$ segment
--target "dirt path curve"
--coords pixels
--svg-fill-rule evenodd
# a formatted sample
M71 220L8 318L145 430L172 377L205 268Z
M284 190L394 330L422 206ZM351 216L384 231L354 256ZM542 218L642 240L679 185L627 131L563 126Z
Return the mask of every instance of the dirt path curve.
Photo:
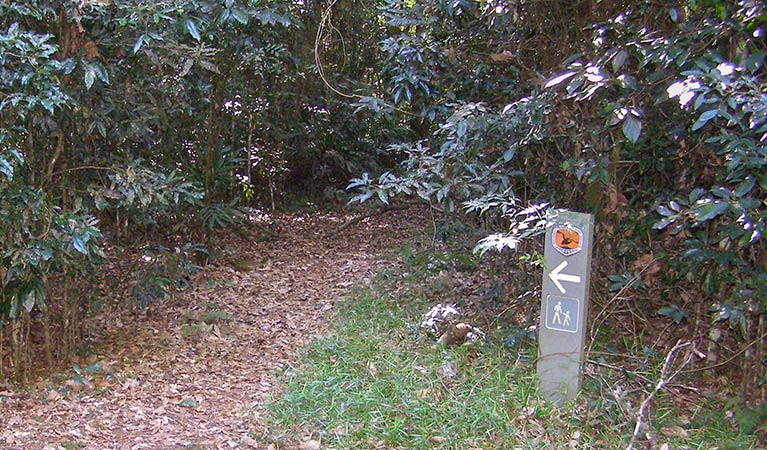
M246 272L238 272L229 266L209 267L195 279L195 288L151 307L144 317L110 318L96 353L81 362L81 378L72 370L62 383L44 385L24 393L0 392L0 449L46 450L79 448L94 449L238 449L259 448L258 437L264 429L256 408L271 394L276 377L295 357L297 352L321 330L329 312L350 285L363 281L375 271L392 265L391 253L418 230L413 210L404 210L366 220L329 239L320 234L348 219L339 215L288 216L281 218L284 236L263 243L233 239L237 256L257 262Z

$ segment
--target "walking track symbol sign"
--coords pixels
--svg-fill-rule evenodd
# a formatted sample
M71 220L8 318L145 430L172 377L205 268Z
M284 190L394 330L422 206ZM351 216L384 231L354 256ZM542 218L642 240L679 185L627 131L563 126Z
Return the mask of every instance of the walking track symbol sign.
M547 297L545 315L545 327L551 330L573 333L577 333L579 329L580 300L575 298L562 297L552 295Z
M539 347L538 370L541 392L545 399L560 404L575 397L580 387L586 324L589 303L588 299L593 219L591 215L558 210L551 226L547 229L544 256L545 264L541 303L541 325L539 329Z

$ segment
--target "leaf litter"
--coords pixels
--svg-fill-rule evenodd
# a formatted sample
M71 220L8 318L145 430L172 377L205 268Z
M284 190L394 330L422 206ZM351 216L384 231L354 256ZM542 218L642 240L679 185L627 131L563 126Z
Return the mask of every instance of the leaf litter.
M392 253L422 230L421 215L405 210L366 218L336 234L322 233L352 219L343 213L279 216L283 233L266 241L231 233L222 246L238 258L259 261L238 271L225 261L210 265L191 279L194 287L133 315L107 309L91 320L100 328L101 340L91 353L73 364L74 372L43 380L18 392L0 391L0 449L53 450L73 448L110 449L236 449L259 448L259 437L268 435L257 409L273 392L277 377L298 355L299 351L322 331L334 304L351 286L369 279L374 273L395 264Z

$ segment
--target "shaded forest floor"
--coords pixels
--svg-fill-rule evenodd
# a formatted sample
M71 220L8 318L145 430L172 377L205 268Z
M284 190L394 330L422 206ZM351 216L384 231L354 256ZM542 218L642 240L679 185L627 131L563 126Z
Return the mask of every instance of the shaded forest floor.
M258 407L273 391L273 383L283 369L295 358L298 351L324 328L325 319L350 286L393 264L392 253L424 227L412 209L371 217L328 237L327 231L337 229L351 218L340 214L291 215L280 217L283 234L260 242L232 234L223 245L226 251L249 263L243 267L222 262L208 266L191 280L194 286L137 314L116 314L105 309L93 322L100 324L95 334L100 336L69 370L41 380L21 391L0 387L0 447L7 449L175 449L182 448L211 449L256 448L264 426L258 415Z

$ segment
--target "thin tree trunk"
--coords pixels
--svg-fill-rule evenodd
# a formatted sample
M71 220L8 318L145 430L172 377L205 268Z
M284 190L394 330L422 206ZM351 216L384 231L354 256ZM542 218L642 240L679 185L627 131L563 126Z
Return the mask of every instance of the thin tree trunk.
M5 355L4 342L5 334L4 332L5 328L4 323L2 318L0 316L0 379L4 379L4 371Z
M30 345L31 341L30 334L31 336L31 314L26 312L23 316L24 335L22 343L23 359L23 375L22 380L25 384L29 382L30 378L30 370L32 362Z

